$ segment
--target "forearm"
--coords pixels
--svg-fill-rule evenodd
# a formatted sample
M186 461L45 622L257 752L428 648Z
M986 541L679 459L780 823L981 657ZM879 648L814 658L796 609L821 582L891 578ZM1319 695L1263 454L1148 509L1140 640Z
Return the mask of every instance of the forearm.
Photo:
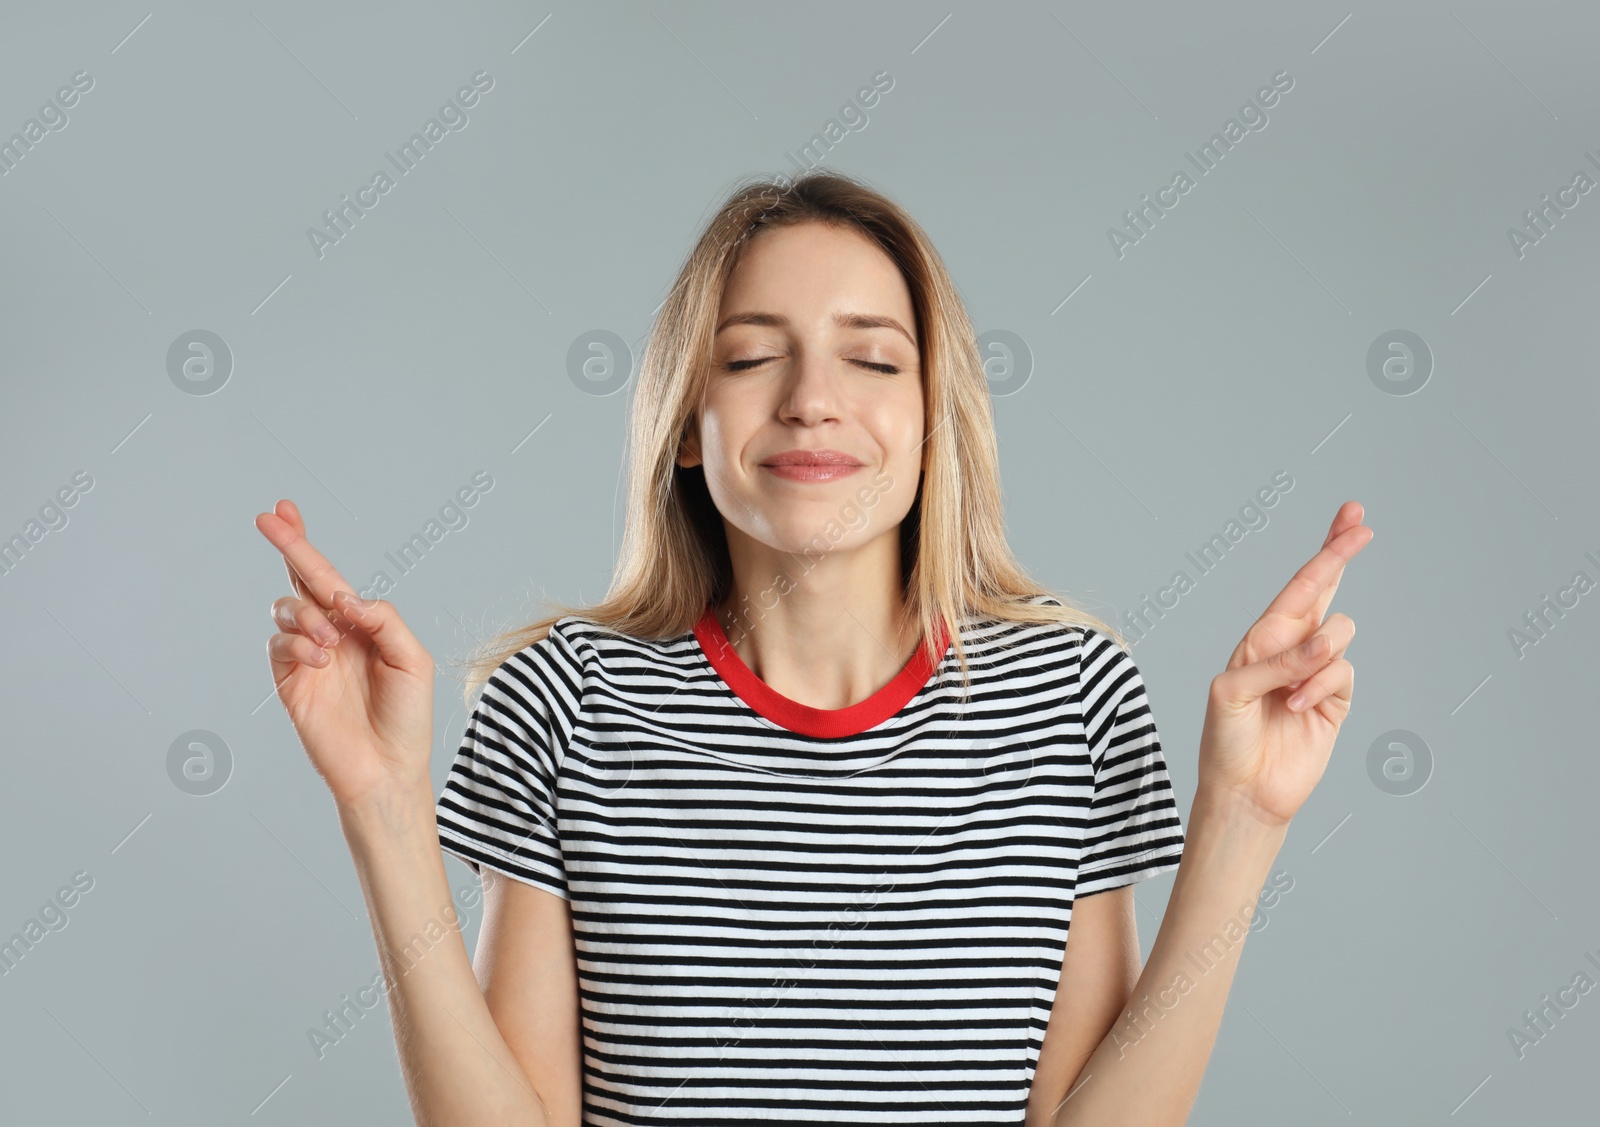
M1180 1127L1185 1123L1204 1074L1261 887L1286 834L1286 827L1267 827L1219 797L1201 793L1192 807L1183 856L1163 920L1147 961L1124 1010L1088 1061L1052 1120L1053 1127Z
M548 1127L546 1112L492 1018L461 937L444 867L432 794L421 790L355 809L341 807L338 814L359 876L379 953L403 1073L418 1127L450 1127L487 1123Z

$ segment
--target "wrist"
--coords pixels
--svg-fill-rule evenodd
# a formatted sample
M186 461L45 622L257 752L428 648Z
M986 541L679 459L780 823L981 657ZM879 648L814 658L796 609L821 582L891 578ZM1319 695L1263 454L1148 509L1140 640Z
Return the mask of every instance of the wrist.
M336 803L338 819L348 841L354 846L360 841L379 841L390 843L400 840L425 839L437 836L436 807L430 781L424 779L416 783L378 786L357 800Z
M1185 835L1183 862L1172 896L1187 905L1202 903L1201 914L1210 919L1243 898L1254 902L1287 836L1287 822L1275 827L1260 821L1248 802L1231 793L1197 793Z
M1280 842L1286 835L1289 821L1274 816L1264 811L1252 800L1231 788L1207 786L1203 783L1197 791L1191 809L1191 826L1202 824L1213 827L1227 827L1231 832L1264 839L1277 838Z

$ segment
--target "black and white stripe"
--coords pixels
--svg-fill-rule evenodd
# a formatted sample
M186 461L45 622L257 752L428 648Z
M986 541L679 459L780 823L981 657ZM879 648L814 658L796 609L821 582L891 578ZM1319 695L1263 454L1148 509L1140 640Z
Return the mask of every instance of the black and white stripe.
M1056 991L1074 899L1176 869L1185 837L1141 676L1130 657L1100 631L993 621L963 627L973 691L963 715L953 651L902 710L858 735L823 739L789 730L751 708L721 680L692 632L666 642L637 640L573 615L497 669L475 707L436 810L445 851L569 898L576 942L584 1045L585 1124L804 1122L1021 1124Z

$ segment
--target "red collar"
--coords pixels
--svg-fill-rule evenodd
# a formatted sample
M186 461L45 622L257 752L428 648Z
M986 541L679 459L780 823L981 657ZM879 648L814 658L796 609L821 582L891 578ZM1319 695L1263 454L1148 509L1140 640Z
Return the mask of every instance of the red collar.
M755 712L782 727L806 735L825 738L845 737L861 733L896 715L930 679L936 667L921 646L893 680L862 701L841 709L821 709L802 704L772 689L751 671L729 642L713 609L709 605L693 630L701 649L711 666L738 698ZM940 661L949 648L949 636L942 623L939 635Z

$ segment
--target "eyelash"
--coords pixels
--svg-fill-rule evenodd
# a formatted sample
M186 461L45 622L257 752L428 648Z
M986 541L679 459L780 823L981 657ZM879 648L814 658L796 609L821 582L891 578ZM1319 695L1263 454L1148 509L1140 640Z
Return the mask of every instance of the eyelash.
M896 365L855 360L853 362L886 374L899 374L900 370ZM726 366L729 371L741 371L746 370L773 358L767 357L751 360L729 362Z

